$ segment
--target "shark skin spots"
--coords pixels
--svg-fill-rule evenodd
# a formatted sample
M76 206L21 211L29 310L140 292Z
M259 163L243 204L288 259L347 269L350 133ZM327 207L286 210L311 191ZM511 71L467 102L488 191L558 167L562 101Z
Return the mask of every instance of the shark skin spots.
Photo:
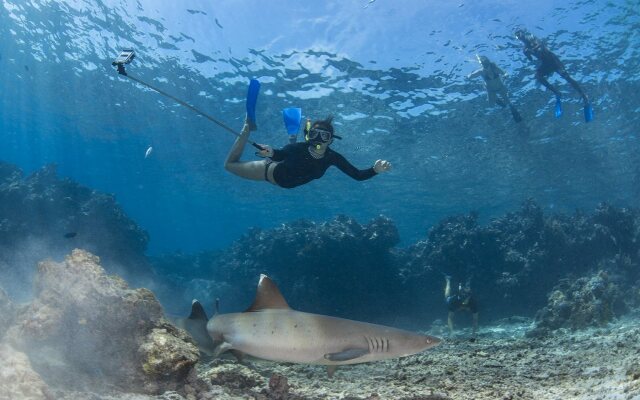
M408 356L419 353L441 343L438 338L386 326L327 316L302 312L291 309L273 281L265 275L261 275L255 300L249 309L241 313L218 314L208 321L207 330L217 347L216 354L232 350L270 361L327 365L330 377L337 366L375 361Z

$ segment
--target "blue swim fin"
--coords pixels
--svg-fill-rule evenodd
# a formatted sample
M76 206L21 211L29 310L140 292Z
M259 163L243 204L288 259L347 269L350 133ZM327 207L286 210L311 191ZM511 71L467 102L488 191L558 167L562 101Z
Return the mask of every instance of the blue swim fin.
M256 108L257 98L259 93L260 87L259 81L255 79L251 79L250 82L247 95L246 102L247 119L251 130L257 130L256 117Z
M587 103L584 107L584 114L585 122L587 122L587 123L592 121L594 117L594 114L593 109L590 103Z
M297 135L299 131L302 118L302 112L301 108L285 108L282 112L285 126L288 134L291 135Z
M556 99L555 108L554 113L555 111L555 117L557 118L561 117L563 113L562 109L562 105L560 97L557 96Z

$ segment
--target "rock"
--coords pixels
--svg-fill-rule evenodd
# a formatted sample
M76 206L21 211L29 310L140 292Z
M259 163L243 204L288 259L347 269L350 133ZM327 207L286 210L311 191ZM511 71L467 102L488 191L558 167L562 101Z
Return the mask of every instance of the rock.
M53 400L48 387L39 375L33 370L28 357L23 353L17 351L7 344L0 344L0 378L0 399L41 400Z
M162 308L151 292L146 289L130 289L124 280L115 276L108 276L99 264L99 258L85 251L76 249L60 263L46 261L39 263L35 287L35 299L17 319L16 324L7 331L7 339L18 348L28 353L36 369L46 371L42 373L44 380L50 379L73 385L66 377L70 371L94 380L99 377L101 381L122 389L156 394L180 385L198 360L198 349L183 331L177 329L164 320Z
M268 398L276 400L285 400L288 398L289 390L289 386L288 381L286 377L280 374L275 373L271 375L268 385Z
M176 328L168 323L164 323L161 327L153 328L150 333L146 336L145 341L140 347L138 351L142 358L142 368L146 374L156 380L175 379L184 380L191 370L194 365L199 359L199 352L196 346L190 345L191 340L185 332Z
M15 313L16 311L14 306L2 288L0 286L0 341L4 335L6 331L12 323L15 317Z
M221 386L234 390L246 390L254 388L263 384L264 378L244 365L238 364L225 363L225 364L218 365L205 372L204 377L209 380L212 385Z

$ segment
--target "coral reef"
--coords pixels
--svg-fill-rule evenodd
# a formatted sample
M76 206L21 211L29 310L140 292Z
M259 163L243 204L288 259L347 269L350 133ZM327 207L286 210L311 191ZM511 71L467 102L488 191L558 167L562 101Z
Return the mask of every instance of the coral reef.
M152 262L158 273L175 282L168 304L176 299L175 293L181 290L184 314L192 297L199 297L205 305L212 305L215 297L220 297L226 309L241 309L251 302L253 280L264 271L277 278L290 304L300 309L364 320L398 323L419 328L429 321L442 317L445 312L443 293L445 275L451 275L454 283L469 284L480 306L481 322L486 323L514 315L533 316L547 304L548 295L561 279L577 279L603 269L625 295L621 297L628 309L640 305L637 282L640 278L640 216L637 211L600 204L592 214L577 212L573 215L562 214L545 216L540 206L528 199L518 210L481 226L475 213L447 218L429 230L426 238L406 248L398 248L398 231L389 219L380 217L363 226L344 216L322 224L300 221L269 230L253 230L223 251L190 256L182 254L154 258ZM190 271L185 278L166 274L169 270Z
M108 276L100 265L98 257L81 250L75 250L62 262L44 261L39 264L36 279L35 298L22 312L6 333L6 341L19 350L29 355L34 368L47 381L63 382L70 387L77 386L78 376L127 390L137 392L157 393L169 389L174 389L183 383L199 357L198 349L185 332L177 329L164 320L162 307L148 289L130 289L123 279L113 276Z
M150 277L150 267L144 254L149 236L127 217L113 196L97 192L82 186L69 179L61 179L57 177L54 165L46 166L27 177L16 167L0 161L0 281L12 281L12 287L4 287L11 295L23 295L30 284L33 268L40 260L50 257L59 259L76 247L83 248L101 257L105 266L110 272L119 274L133 281L143 275Z
M600 204L591 215L581 212L545 216L540 206L529 199L518 209L481 226L476 213L446 218L429 230L425 239L405 248L398 248L399 236L393 221L381 216L364 225L344 215L324 223L297 221L270 230L252 229L226 250L191 255L177 254L152 258L153 269L162 278L157 280L144 253L148 236L123 213L113 197L90 190L68 179L57 179L54 166L45 167L26 178L17 167L0 162L0 281L12 282L5 288L10 296L24 295L28 290L36 262L49 257L60 259L75 247L81 247L101 257L102 265L111 273L117 273L134 284L146 285L153 281L157 294L174 313L187 314L191 299L198 296L209 309L217 296L225 309L240 309L251 302L255 277L266 272L279 281L288 301L299 309L368 321L422 327L424 323L442 317L444 275L451 275L455 288L458 283L470 285L480 305L481 320L485 323L513 315L532 316L548 305L548 296L562 279L579 279L602 269L624 295L620 297L627 308L640 307L640 216L636 210ZM4 313L0 320L0 336L6 324L12 313ZM0 296L0 305L9 303Z
M198 297L205 305L213 304L214 297L220 297L226 309L246 306L253 300L255 279L263 272L279 282L288 301L297 308L308 311L336 315L348 315L352 319L372 318L372 309L380 315L390 315L396 311L397 295L401 292L400 279L394 266L390 249L399 242L399 237L396 227L388 218L380 217L365 225L358 224L353 218L338 216L334 220L320 224L307 221L297 221L269 231L253 229L233 244L227 251L217 254L198 255L194 258L181 255L154 259L153 262L159 274L168 270L189 270L191 275L186 283L184 278L176 281L176 291L187 288L183 301L188 305L192 297Z
M530 332L530 336L538 336L560 328L583 329L593 326L602 327L613 321L616 316L620 316L627 311L623 295L617 285L611 282L606 272L600 271L592 276L580 278L572 282L566 279L556 286L549 296L548 304L536 314L536 327Z

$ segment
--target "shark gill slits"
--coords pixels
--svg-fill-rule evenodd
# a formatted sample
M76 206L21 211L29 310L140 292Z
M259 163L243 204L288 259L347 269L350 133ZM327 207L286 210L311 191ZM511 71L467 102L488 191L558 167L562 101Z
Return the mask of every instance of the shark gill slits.
M389 340L387 337L386 342L386 352L389 352Z
M368 348L369 352L373 352L373 343L370 337L366 336L365 337L366 342L367 340Z

